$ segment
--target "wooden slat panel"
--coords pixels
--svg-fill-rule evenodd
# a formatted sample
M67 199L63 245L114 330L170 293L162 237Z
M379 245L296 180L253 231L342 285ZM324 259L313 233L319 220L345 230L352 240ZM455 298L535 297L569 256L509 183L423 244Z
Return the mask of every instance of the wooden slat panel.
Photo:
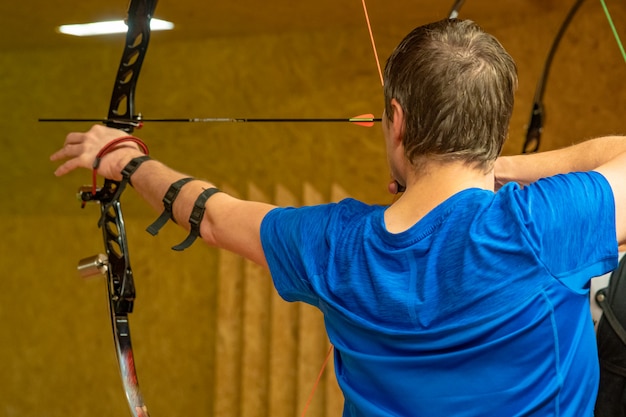
M213 409L213 416L240 416L241 391L242 341L242 304L243 294L242 290L244 277L243 272L243 257L221 249L219 256L216 297L216 315L215 324L217 331L215 354L215 371L213 387L215 399ZM226 186L221 186L222 190L238 198L234 190Z
M270 384L268 416L277 417L293 417L297 415L298 407L296 400L297 387L296 383L297 355L297 330L299 309L297 303L289 303L283 300L274 290L271 297L270 340L269 377ZM284 187L279 185L276 189L275 203L280 206L298 206L298 202L295 196Z
M267 415L268 403L268 389L269 327L270 295L273 290L270 278L264 269L250 261L244 261L243 306L243 338L241 390L241 417L263 417ZM268 202L268 198L255 185L249 185L248 200Z
M298 417L303 411L330 345L325 332L322 314L315 308L302 303L288 303L280 298L273 287L270 275L263 269L230 252L222 251L220 255L216 316L217 338L214 385L215 398L213 416L254 417ZM305 417L328 417L340 415L343 407L343 397L337 385L331 356ZM349 195L339 186L333 186L329 199L308 184L304 186L302 204L309 205L341 200ZM277 184L274 201L279 206L301 206L296 196L283 186ZM254 186L250 184L247 199L266 202L271 199ZM228 193L236 196L236 191L222 187Z
M344 199L351 197L339 184L334 183L331 187L331 192L330 201L333 202L338 202Z

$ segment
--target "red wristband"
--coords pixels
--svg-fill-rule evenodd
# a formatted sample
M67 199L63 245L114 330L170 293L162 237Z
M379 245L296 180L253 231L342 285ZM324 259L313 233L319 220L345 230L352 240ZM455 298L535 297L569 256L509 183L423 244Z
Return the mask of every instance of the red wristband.
M97 169L103 156L112 151L118 145L124 142L135 142L147 156L149 152L147 145L140 139L134 136L129 135L118 138L108 143L99 151L94 160L92 174L92 195L96 195L97 181Z

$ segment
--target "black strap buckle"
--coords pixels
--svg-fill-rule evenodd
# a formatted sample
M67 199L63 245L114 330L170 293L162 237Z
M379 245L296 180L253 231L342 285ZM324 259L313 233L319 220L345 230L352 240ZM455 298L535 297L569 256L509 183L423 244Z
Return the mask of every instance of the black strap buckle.
M189 222L191 226L190 232L185 240L171 248L174 250L181 251L189 247L200 236L200 225L204 215L206 202L211 196L220 191L219 189L213 187L205 190L199 195L195 203L189 218Z
M179 180L171 184L163 198L164 209L160 216L149 226L146 228L147 232L154 236L158 234L158 232L167 222L170 219L176 223L176 222L173 216L173 204L181 189L184 185L193 180L190 176Z

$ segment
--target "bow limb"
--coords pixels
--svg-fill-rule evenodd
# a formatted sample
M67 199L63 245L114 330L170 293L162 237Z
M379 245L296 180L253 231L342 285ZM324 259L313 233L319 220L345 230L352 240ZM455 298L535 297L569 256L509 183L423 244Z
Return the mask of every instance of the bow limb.
M540 141L544 120L544 114L543 97L546 83L554 56L562 38L571 21L582 4L584 0L576 0L570 9L559 30L552 44L544 65L540 78L537 85L533 101L533 106L525 140L522 149L522 153L533 153L539 150Z
M124 221L119 198L126 184L125 180L121 182L105 180L104 186L95 193L85 191L80 193L83 201L99 201L101 209L101 216L99 224L102 230L106 256L99 259L98 269L106 272L110 311L116 352L123 384L129 406L133 417L149 417L148 412L139 389L132 348L128 314L132 312L135 298L135 286L130 262ZM110 120L123 119L130 119L134 117L134 92L140 70L148 45L150 34L150 20L156 6L157 0L131 0L128 11L126 43L116 77L109 108L107 126L124 130L130 134L134 127L128 123L121 124Z
M533 106L525 140L521 153L532 153L538 151L544 120L543 96L552 61L562 37L574 16L582 4L584 0L575 0L560 28L553 42L547 58L540 78L537 85L533 102ZM606 4L605 0L600 0L608 22L624 60L626 61L626 51L615 26L609 10Z

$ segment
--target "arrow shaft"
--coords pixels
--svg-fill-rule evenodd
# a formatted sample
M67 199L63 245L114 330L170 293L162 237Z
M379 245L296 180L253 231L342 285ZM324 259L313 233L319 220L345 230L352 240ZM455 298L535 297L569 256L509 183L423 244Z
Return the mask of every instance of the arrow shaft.
M115 122L131 124L138 124L145 122L187 123L213 123L217 122L236 123L256 123L269 122L269 123L294 122L380 122L381 118L366 117L368 118L167 118L145 119L107 119L85 118L41 118L37 120L40 122L96 122L104 123L113 121Z

